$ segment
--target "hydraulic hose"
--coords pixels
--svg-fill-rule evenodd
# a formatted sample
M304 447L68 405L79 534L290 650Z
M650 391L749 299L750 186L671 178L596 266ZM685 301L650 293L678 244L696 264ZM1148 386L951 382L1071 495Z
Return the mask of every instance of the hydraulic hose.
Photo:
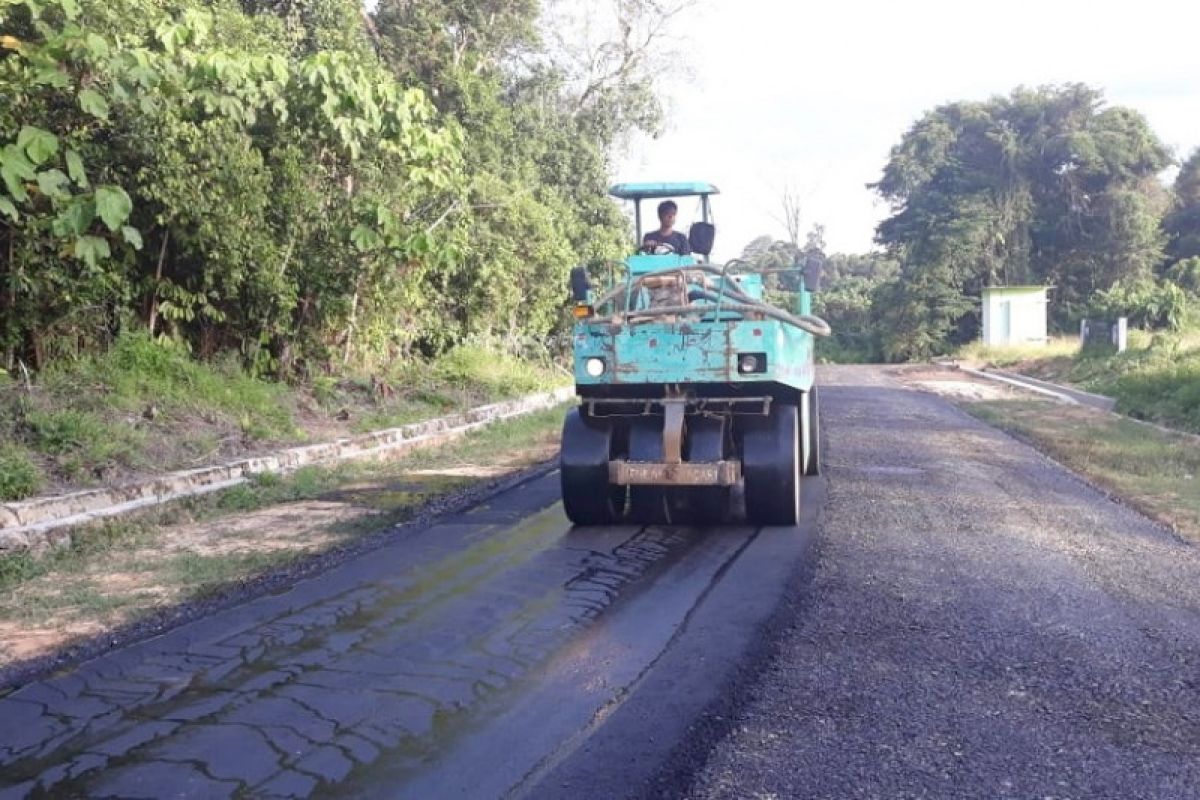
M801 329L813 335L827 337L831 335L831 329L827 322L814 315L795 315L752 297L727 283L728 269L735 262L730 262L720 269L707 264L688 265L654 272L642 277L656 277L691 272L701 272L713 275L723 279L715 291L703 288L705 299L720 303L719 310L727 310L737 313L758 313ZM615 322L622 318L648 318L684 314L700 314L718 311L718 306L668 306L615 313L606 317L593 318L593 322ZM594 308L601 308L633 290L633 285L641 281L641 277L623 285L615 287L594 303ZM732 304L725 303L722 295L738 301Z
M697 264L653 272L635 279L630 283L615 287L592 304L597 309L619 298L622 294L632 290L632 285L640 281L642 277L655 277L690 272L703 272L719 277L727 277L725 271L706 264ZM759 302L754 298L749 296L732 286L722 285L721 289L723 293L745 303L752 303Z
M813 315L795 315L773 306L756 302L752 303L722 304L719 310L745 314L750 313L758 313L801 329L815 336L827 337L831 335L830 325L822 319ZM592 322L617 324L623 319L647 319L664 316L688 314L702 314L718 311L717 306L686 306L665 306L634 311L624 315L616 314L605 317L592 318Z

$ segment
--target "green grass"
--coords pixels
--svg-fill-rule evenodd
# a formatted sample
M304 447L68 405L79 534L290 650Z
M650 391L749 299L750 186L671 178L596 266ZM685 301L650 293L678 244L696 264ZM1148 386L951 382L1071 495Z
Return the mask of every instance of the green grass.
M1162 334L1139 336L1126 352L1114 355L1082 354L1075 359L1065 377L1071 384L1116 398L1118 411L1136 418L1152 421L1191 432L1200 432L1200 337L1192 331L1182 335Z
M472 391L491 399L513 398L533 392L546 390L562 384L566 376L563 372L522 360L478 346L464 345L454 349L439 359L434 366L434 374L445 384L460 390Z
M115 467L135 468L141 465L146 438L145 432L126 424L110 422L93 413L68 408L57 410L31 410L25 417L29 441L33 449L55 457L56 470L67 479L77 479L88 473L102 479L107 471Z
M564 385L562 370L510 357L478 345L462 346L433 361L410 360L394 364L383 374L320 376L309 386L293 386L253 377L232 362L208 363L198 361L177 344L153 340L141 332L121 336L107 353L47 368L28 382L0 374L0 500L20 500L48 487L65 490L139 475L216 463L277 446L405 425L480 404Z
M210 595L231 584L280 567L314 552L312 545L247 551L255 535L242 533L241 546L222 554L167 547L173 526L196 523L219 525L224 519L260 509L309 499L336 500L361 511L357 516L325 525L324 548L387 528L411 516L415 506L481 479L448 473L465 464L484 466L506 464L510 454L527 447L555 443L566 407L562 406L489 426L452 443L387 462L359 461L325 467L311 466L285 476L264 475L247 484L128 517L100 522L76 533L69 544L38 554L24 552L0 556L0 620L43 630L77 623L118 625L163 605ZM103 579L114 575L137 576L137 585L114 591ZM169 587L168 599L150 587Z
M1134 330L1129 333L1129 347L1125 353L1115 354L1092 350L1080 351L1075 338L1053 340L1047 348L985 348L978 344L962 348L956 355L961 359L987 363L999 367L1010 367L1032 376L1068 384L1115 398L1119 413L1186 431L1200 433L1200 331L1195 330L1176 333L1154 333Z
M0 595L31 579L53 573L76 574L97 557L152 541L157 530L175 524L205 520L290 502L319 498L347 486L367 480L378 483L401 478L414 469L430 469L479 459L480 454L505 453L557 432L562 423L564 405L491 425L452 443L427 451L417 451L404 458L389 462L351 461L329 466L307 466L286 475L261 474L249 482L215 493L175 503L169 506L129 517L109 520L91 525L68 545L38 554L23 552L0 555ZM424 480L419 491L407 492L414 503L446 490L462 486L463 480Z
M1076 356L1079 349L1079 337L1053 337L1044 345L1027 344L996 347L985 346L980 340L959 348L953 356L958 360L985 363L1000 367L1010 366L1034 359L1047 359Z
M21 551L0 555L0 597L27 582L47 575L76 576L95 560L149 541L155 528L156 515L147 515L123 520L108 520L94 524L86 529L86 535L72 537L70 544L37 553ZM0 608L10 609L8 603L0 603Z
M182 553L165 560L160 569L172 585L189 587L188 596L200 597L214 593L224 586L240 578L258 573L270 568L276 568L296 559L301 554L272 552L224 554L222 555L205 555L194 553Z
M120 338L107 353L68 366L47 370L40 378L45 392L63 400L91 387L97 390L92 396L98 408L122 410L142 414L151 403L157 408L156 414L181 415L190 412L220 416L236 424L252 438L293 438L297 434L293 410L286 386L252 377L233 363L207 364L193 359L185 349L169 342L153 341L145 334L130 334Z
M301 468L285 476L270 474L258 475L250 482L228 489L205 501L212 504L216 512L248 511L298 500L314 499L345 486L365 480L377 481L401 475L418 468L425 469L478 459L481 453L504 453L525 445L561 427L565 406L560 406L494 424L471 433L459 440L431 450L418 450L395 462L349 461L331 466L310 466ZM444 484L430 487L434 491L448 487Z

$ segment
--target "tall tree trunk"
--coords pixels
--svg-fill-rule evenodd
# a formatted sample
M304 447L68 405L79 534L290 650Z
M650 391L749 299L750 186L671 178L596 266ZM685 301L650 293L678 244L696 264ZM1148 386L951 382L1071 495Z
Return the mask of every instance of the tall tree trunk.
M150 336L154 337L158 315L158 288L161 282L165 258L168 246L170 229L166 228L164 232L156 269L154 286L152 287L150 307L148 317L148 328Z
M8 321L4 328L6 343L4 358L4 366L6 370L11 372L15 366L16 353L14 342L15 332L12 328L16 310L16 298L17 276L15 260L15 233L10 226L8 232L8 253L7 266L9 281L7 296L7 313L5 317Z
M361 275L356 279L350 315L346 330L343 358L343 364L348 365L351 357L354 331L356 327L361 290ZM352 174L345 177L344 187L347 201L352 198L354 187L354 178Z

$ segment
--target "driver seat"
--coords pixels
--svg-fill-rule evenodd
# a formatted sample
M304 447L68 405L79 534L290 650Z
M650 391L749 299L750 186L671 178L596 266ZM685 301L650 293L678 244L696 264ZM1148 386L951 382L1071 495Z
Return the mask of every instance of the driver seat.
M694 254L699 254L706 257L711 254L715 236L715 225L705 222L695 222L690 226L688 235L689 247Z

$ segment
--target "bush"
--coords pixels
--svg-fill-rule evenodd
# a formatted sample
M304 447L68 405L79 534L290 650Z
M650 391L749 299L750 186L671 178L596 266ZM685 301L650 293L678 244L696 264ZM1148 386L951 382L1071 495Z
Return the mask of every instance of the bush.
M35 494L43 484L43 478L39 469L29 458L26 453L10 445L0 444L0 500L10 501L23 499Z
M1200 297L1200 255L1181 260L1170 267L1164 276L1167 280L1181 288L1193 297Z
M513 397L549 388L559 381L551 370L538 367L513 357L497 353L489 349L474 345L459 345L437 360L435 367L436 377L453 387L493 398Z
M1160 283L1148 278L1117 281L1109 290L1098 293L1089 304L1089 316L1106 319L1127 318L1131 326L1149 329L1179 330L1185 326L1191 314L1192 301L1182 287L1170 282Z

